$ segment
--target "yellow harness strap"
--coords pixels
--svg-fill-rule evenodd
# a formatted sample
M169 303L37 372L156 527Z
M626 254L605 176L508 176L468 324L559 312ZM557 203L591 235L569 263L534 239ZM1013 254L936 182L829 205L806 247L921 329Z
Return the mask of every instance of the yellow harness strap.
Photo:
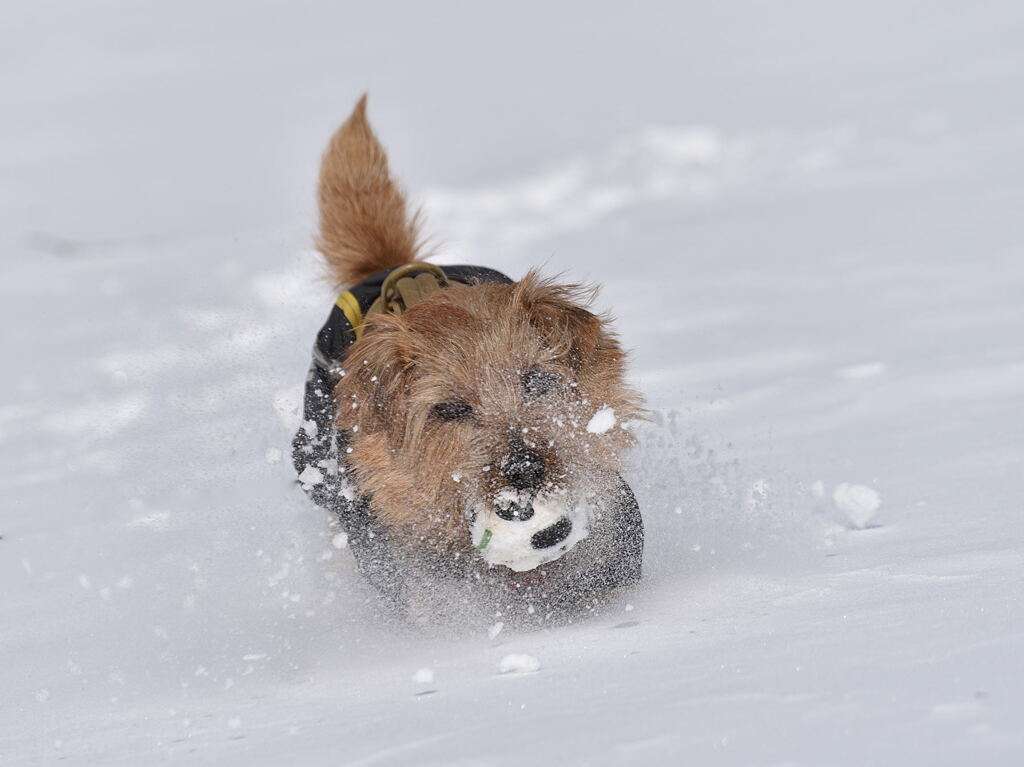
M351 291L344 291L337 299L336 304L342 311L352 327L357 339L361 337L362 332L363 316L359 303Z

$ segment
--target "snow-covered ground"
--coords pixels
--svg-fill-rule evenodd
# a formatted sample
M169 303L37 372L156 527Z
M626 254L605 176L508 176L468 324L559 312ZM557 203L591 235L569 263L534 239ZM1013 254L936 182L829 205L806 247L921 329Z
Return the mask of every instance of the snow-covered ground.
M449 764L1024 764L1024 102L1024 12L1016 2L621 3L622 10L567 3L87 3L5 0L0 23L0 763ZM311 251L316 163L327 138L363 89L394 165L442 238L442 260L484 263L519 276L532 264L604 284L600 307L613 309L655 419L644 429L631 476L649 529L646 582L586 621L520 634L498 625L480 635L429 636L383 621L330 522L296 488L286 451L312 340L332 301Z

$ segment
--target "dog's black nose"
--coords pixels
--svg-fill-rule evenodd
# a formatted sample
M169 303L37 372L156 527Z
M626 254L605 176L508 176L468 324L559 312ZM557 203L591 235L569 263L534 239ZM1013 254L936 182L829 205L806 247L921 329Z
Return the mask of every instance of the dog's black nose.
M501 473L516 490L535 490L539 487L545 475L546 469L544 460L537 452L530 449L519 439L514 439L510 444L510 452L503 460L501 466Z

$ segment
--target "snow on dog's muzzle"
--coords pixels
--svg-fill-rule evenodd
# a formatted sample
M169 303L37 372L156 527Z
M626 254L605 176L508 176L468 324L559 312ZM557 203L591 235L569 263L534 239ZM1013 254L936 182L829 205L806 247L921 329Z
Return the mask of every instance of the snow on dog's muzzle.
M503 492L498 495L492 504L481 504L473 510L470 529L472 543L487 563L494 565L504 565L517 572L527 571L559 558L588 535L591 518L590 508L586 503L570 501L566 493L542 493L531 499L512 492Z

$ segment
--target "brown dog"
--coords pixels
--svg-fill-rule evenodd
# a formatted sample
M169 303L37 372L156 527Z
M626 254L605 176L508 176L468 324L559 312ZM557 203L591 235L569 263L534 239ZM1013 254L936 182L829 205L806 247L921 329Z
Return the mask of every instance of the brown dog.
M642 526L634 498L618 474L633 437L623 425L641 416L641 398L624 382L624 353L605 319L586 309L592 291L543 279L532 271L517 283L482 267L437 268L420 262L419 215L409 215L404 195L390 175L386 154L365 118L365 95L332 139L322 161L319 188L320 226L318 246L342 295L318 341L306 396L306 422L295 439L294 457L300 480L317 502L337 512L361 568L371 582L421 620L431 621L479 604L491 615L497 610L548 615L554 606L587 605L605 589L635 581L640 573ZM524 528L545 503L574 511L586 504L584 516L566 516L527 539L543 555L538 566L495 564L486 547L491 534L480 520L494 514ZM387 289L388 275L407 275L405 289ZM395 296L378 300L382 285ZM573 523L586 534L573 539Z

